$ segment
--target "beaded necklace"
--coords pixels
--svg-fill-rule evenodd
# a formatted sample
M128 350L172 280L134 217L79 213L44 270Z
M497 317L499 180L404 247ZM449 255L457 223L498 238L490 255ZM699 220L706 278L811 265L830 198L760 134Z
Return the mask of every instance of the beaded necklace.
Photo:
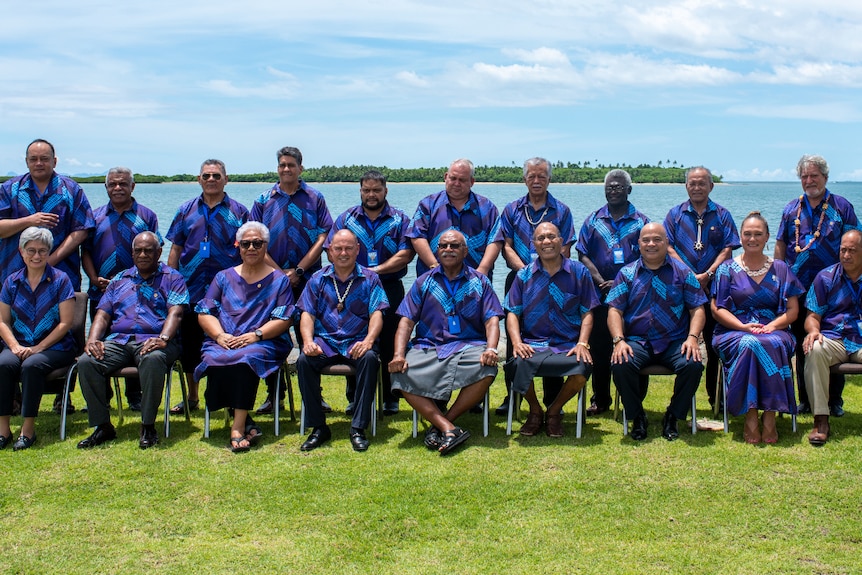
M760 268L756 270L752 270L747 267L740 256L737 261L748 276L753 278L766 274L772 264L773 259L767 256L764 265Z
M801 222L800 218L802 209L802 203L805 199L805 195L800 195L795 222L795 241L796 245L795 250L798 253L805 251L813 244L816 239L820 237L822 225L825 219L826 213L828 206L828 196L824 197L823 204L824 204L821 208L821 214L816 229L804 247L800 247L799 239Z
M542 222L549 209L548 205L545 206L544 210L538 220L534 222L530 217L527 205L524 205L524 213L527 220L534 228Z

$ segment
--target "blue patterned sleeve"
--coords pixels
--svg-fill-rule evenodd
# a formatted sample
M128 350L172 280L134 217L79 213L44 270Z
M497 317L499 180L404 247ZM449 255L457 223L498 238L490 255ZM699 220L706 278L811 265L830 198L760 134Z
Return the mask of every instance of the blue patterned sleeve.
M221 306L220 302L222 297L223 289L223 284L225 276L223 271L217 274L208 288L204 298L197 303L195 307L195 312L199 314L219 316L221 310Z

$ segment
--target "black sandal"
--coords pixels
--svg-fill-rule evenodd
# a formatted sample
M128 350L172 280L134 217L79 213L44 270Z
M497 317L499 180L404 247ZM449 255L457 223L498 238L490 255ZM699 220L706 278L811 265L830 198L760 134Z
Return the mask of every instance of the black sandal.
M247 437L243 436L239 437L230 437L230 449L233 453L237 453L248 452L251 447L250 443ZM250 444L243 446L239 444L243 441L246 441Z
M12 441L13 437L11 433L7 436L4 436L0 435L0 449L5 449L8 445L12 443Z
M457 426L453 429L442 433L440 437L441 440L439 450L440 455L443 456L451 452L470 437L470 432Z
M245 428L245 439L249 441L250 446L255 446L263 435L263 432L259 425L254 422L247 419L247 422Z

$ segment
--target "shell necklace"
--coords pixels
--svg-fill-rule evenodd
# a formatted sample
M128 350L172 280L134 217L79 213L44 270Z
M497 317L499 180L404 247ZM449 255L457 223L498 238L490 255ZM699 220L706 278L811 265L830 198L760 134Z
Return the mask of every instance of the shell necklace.
M738 262L742 268L747 274L748 276L753 278L766 274L772 264L773 259L767 256L764 264L760 268L756 270L752 270L746 266L741 256L740 255Z
M344 311L344 303L354 282L356 278L352 278L348 284L343 294L340 293L335 276L333 274L331 277L335 290L338 301L336 308L338 312Z
M821 234L821 229L825 218L828 205L828 196L824 197L823 204L824 204L821 208L821 214L816 229L804 247L800 247L800 230L801 222L800 218L802 209L802 202L806 200L804 194L800 196L795 221L795 241L796 245L795 250L798 254L808 249Z

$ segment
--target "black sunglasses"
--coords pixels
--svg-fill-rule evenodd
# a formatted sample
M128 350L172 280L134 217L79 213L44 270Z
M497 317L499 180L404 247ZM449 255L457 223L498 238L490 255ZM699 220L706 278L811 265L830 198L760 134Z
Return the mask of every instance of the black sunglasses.
M449 243L439 243L438 246L439 249L451 249L456 250L461 248L464 244L460 242L451 242Z
M253 246L255 250L256 249L261 249L267 242L263 240L241 240L239 243L241 249L246 250Z
M217 181L222 179L222 174L218 173L204 173L200 175L200 176L202 180L206 181L210 179L213 179Z

